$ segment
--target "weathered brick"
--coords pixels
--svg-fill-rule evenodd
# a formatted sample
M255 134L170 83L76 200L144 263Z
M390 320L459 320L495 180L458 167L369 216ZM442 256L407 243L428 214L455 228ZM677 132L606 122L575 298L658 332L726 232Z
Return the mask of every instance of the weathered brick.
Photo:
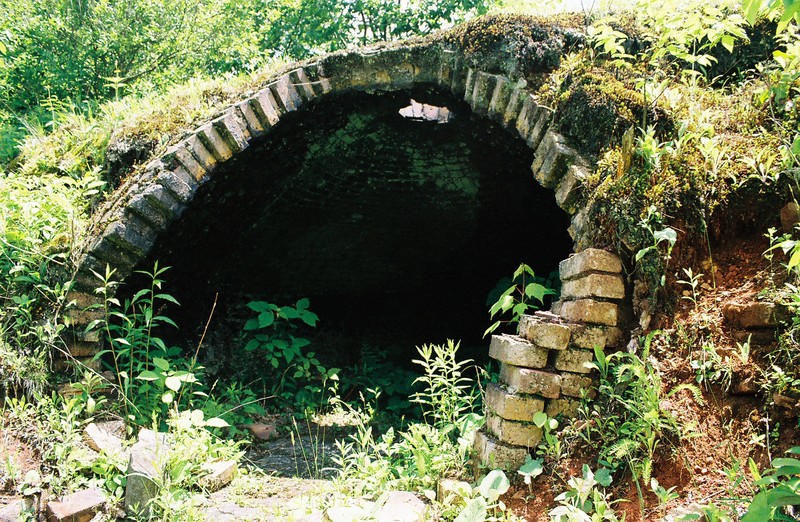
M71 357L77 358L84 357L92 357L98 353L102 347L101 343L95 342L87 342L75 340L65 340L67 351Z
M473 89L472 101L471 105L474 113L482 116L487 114L492 97L494 93L495 87L498 81L498 76L483 72L478 72L476 80Z
M298 109L302 103L300 96L291 81L288 75L284 75L273 82L270 87L275 99L282 107L284 113L294 111Z
M129 216L123 221L116 221L111 223L102 234L102 238L106 238L123 250L130 253L139 258L144 257L149 251L158 234L152 227L148 225L142 220L134 216Z
M536 394L548 398L556 398L560 396L561 380L560 374L558 374L510 365L505 363L501 363L501 369L500 380L508 386L508 389L514 393L531 394Z
M594 359L594 355L593 351L575 348L571 348L564 351L557 352L555 360L555 365L556 369L569 372L580 373L586 374L591 372L591 369L586 367L586 363L590 362Z
M166 171L159 173L155 180L155 182L162 186L175 196L176 200L182 203L187 203L192 199L198 187L197 181L183 168L179 167L172 171Z
M249 146L250 136L245 123L242 119L237 118L237 112L232 110L213 120L212 123L217 130L219 134L227 143L229 147L234 153L239 152L245 149Z
M574 211L581 192L583 184L589 175L589 171L587 167L579 164L573 164L568 167L567 172L561 180L555 190L555 200L559 207L569 212Z
M158 231L164 231L185 209L184 205L177 201L173 195L169 192L160 184L154 183L132 198L128 203L125 210L128 213L133 213L146 222L153 228Z
M561 392L563 396L580 398L585 397L592 399L596 396L596 390L594 387L594 379L590 376L573 373L565 371L561 374L562 378L562 383Z
M580 407L580 400L569 398L560 398L558 399L549 400L545 408L545 413L550 417L556 417L560 415L567 418L572 418L577 415Z
M514 446L502 443L482 430L476 433L475 440L476 458L481 465L491 469L501 469L507 471L516 471L525 463L526 457L530 454L529 450L525 447Z
M464 98L465 102L471 105L472 103L472 97L474 93L474 86L476 78L476 71L472 68L468 68L464 88Z
M502 119L505 126L516 128L516 123L520 115L525 100L530 94L524 86L519 86L512 91L509 101Z
M618 256L610 252L599 249L589 248L578 253L574 254L559 264L559 271L562 281L564 281L578 277L586 273L591 272L622 273L622 264Z
M244 100L235 106L236 109L240 114L247 126L248 131L251 136L255 138L263 136L269 128L265 128L261 121L256 114L255 110L251 104L250 100Z
M279 122L280 116L278 104L273 95L271 90L267 88L256 93L250 100L255 112L265 129L270 128Z
M504 419L493 414L487 412L486 421L487 430L500 441L508 444L530 448L537 446L542 438L542 430L531 422L526 423Z
M186 142L183 141L169 148L165 154L160 158L168 170L173 169L179 165L184 167L195 179L202 180L208 173L207 169L202 165L199 162L188 148Z
M614 327L580 324L571 324L570 327L571 332L570 345L574 347L593 350L596 347L603 349L609 345L608 340L608 331Z
M560 180L564 177L570 165L579 163L580 157L578 153L565 144L565 140L561 135L549 130L544 135L536 149L534 162L531 167L535 179L543 186L547 188L555 188Z
M205 145L195 132L184 140L186 147L206 170L207 174L209 174L217 167L217 161L213 154Z
M546 365L549 351L545 348L533 344L520 337L507 335L493 335L491 341L489 351L489 356L499 361L518 366L534 368L540 368Z
M623 299L625 296L625 287L621 274L594 273L590 273L586 275L565 281L562 286L561 295L563 299L595 297L613 299Z
M99 489L87 489L63 497L61 501L49 501L47 507L47 518L48 522L89 522L100 511L104 508L106 501L105 494Z
M485 401L488 409L504 419L522 421L531 421L535 413L540 412L544 410L544 400L535 396L529 396L514 394L509 391L497 383L489 383L486 388L486 396Z
M226 161L232 157L234 152L228 144L226 139L221 136L218 129L210 122L203 125L197 129L195 134L200 140L204 146L213 156L216 161L222 162Z
M497 81L492 94L487 113L490 118L496 121L502 121L504 115L512 94L515 84L508 79L502 76L498 76Z
M574 301L565 301L560 304L560 315L570 321L578 321L586 323L597 324L611 326L616 326L618 318L618 307L615 303L597 301L590 299L582 299Z
M722 310L725 321L735 328L776 328L781 322L789 319L790 315L787 311L786 307L779 306L772 302L762 301L743 303L729 303L724 306Z
M290 72L289 76L298 93L303 100L307 102L313 100L316 96L311 82L303 68L299 68Z
M238 469L236 461L228 460L217 461L204 465L204 470L209 473L201 477L198 482L199 486L207 492L213 492L218 490L230 483L235 477Z
M523 315L520 319L518 330L520 336L528 340L538 346L551 350L565 350L569 342L571 333L569 327L565 325L547 322L538 317L529 315Z
M465 59L458 54L455 61L454 61L450 87L450 92L456 97L463 96L465 90L465 86L468 67Z

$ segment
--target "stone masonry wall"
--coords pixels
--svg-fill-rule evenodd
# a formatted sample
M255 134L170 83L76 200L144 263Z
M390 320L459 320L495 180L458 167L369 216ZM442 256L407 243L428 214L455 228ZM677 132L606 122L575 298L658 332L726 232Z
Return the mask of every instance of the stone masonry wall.
M589 248L560 263L559 269L562 286L561 301L552 306L555 312L539 312L521 317L517 335L493 335L488 354L500 363L500 383L486 386L486 426L476 437L477 458L483 466L508 470L519 469L530 452L542 439L542 430L533 424L532 419L537 412L545 412L550 418L560 415L571 417L576 414L582 397L593 398L595 393L592 371L586 364L593 360L594 348L605 349L619 344L623 334L617 326L620 302L625 296L621 262L617 256L606 251Z

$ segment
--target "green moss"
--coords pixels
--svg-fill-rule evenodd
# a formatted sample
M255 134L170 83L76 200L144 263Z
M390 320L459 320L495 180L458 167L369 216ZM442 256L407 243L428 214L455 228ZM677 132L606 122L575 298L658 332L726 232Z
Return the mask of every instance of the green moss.
M593 68L586 71L578 71L572 75L572 79L558 100L556 119L560 132L567 137L582 151L594 156L610 145L618 143L624 133L632 127L641 127L645 121L646 103L642 93L633 90L603 69ZM664 110L658 108L654 110L647 110L646 124L656 124L661 132L667 132L672 126L671 119Z
M542 18L522 15L502 14L477 18L438 36L442 41L454 45L463 50L465 57L481 69L529 79L538 74L549 72L558 67L563 54L576 48L584 42L584 16L573 14L550 18Z

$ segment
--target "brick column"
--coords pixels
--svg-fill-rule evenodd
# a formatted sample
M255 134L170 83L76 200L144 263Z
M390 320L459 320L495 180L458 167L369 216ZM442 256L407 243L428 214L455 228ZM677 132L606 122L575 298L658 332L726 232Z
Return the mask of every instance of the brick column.
M593 360L593 348L618 345L622 334L617 326L619 302L626 296L619 257L603 250L587 249L562 262L559 267L562 284L561 300L552 307L556 313L539 312L521 317L517 335L493 335L488 354L501 364L500 384L489 384L486 391L486 427L476 435L476 448L479 460L484 466L509 470L518 469L532 449L541 442L542 432L531 422L535 413L543 411L551 417L560 415L570 417L576 414L582 397L594 398L593 377L587 363Z

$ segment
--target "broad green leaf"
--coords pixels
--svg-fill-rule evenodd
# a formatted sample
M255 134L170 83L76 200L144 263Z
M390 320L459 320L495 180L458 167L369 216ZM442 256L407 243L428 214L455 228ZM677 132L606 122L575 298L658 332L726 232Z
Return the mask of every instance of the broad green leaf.
M295 308L298 310L305 310L309 307L310 303L309 299L307 298L302 298L296 302Z
M318 318L317 314L308 311L304 311L299 318L306 324L312 327L316 327L319 318Z
M291 307L281 307L281 315L285 318L290 320L297 319L301 316L295 308Z
M181 380L174 376L170 376L166 378L165 383L166 387L175 392L179 391L181 384Z
M477 497L469 501L465 507L454 520L454 522L483 522L486 520L488 507L486 500L482 497Z
M661 230L653 232L654 239L658 242L667 241L671 244L675 243L677 239L677 232L669 226Z
M612 482L612 478L611 473L607 468L601 468L595 473L594 477L595 481L600 485L604 487L610 486Z
M154 381L160 378L160 375L152 371L148 370L147 370L140 373L137 378L141 380L150 381Z
M745 18L750 25L754 24L758 16L762 2L762 0L742 0L742 7L745 17Z
M166 359L156 357L153 360L154 367L155 366L163 371L168 371L169 369L169 363Z
M230 424L223 419L217 417L213 417L206 420L206 425L211 427L220 428L230 427Z
M502 321L497 321L488 327L485 331L483 335L483 337L485 337L489 334L493 332L500 326L501 322Z
M548 419L547 413L540 411L535 413L532 420L535 425L540 428L543 428Z
M510 486L509 480L503 471L499 470L493 470L483 478L477 488L477 491L490 502L496 501L499 497L501 495L507 492Z
M258 324L259 328L265 328L270 326L274 323L275 319L275 314L271 311L266 311L259 314L258 319Z
M525 295L531 298L534 298L541 302L542 302L545 295L552 294L553 292L544 286L540 284L536 283L530 283L525 289Z
M256 313L261 313L270 310L270 304L266 302L262 301L251 301L246 306Z

